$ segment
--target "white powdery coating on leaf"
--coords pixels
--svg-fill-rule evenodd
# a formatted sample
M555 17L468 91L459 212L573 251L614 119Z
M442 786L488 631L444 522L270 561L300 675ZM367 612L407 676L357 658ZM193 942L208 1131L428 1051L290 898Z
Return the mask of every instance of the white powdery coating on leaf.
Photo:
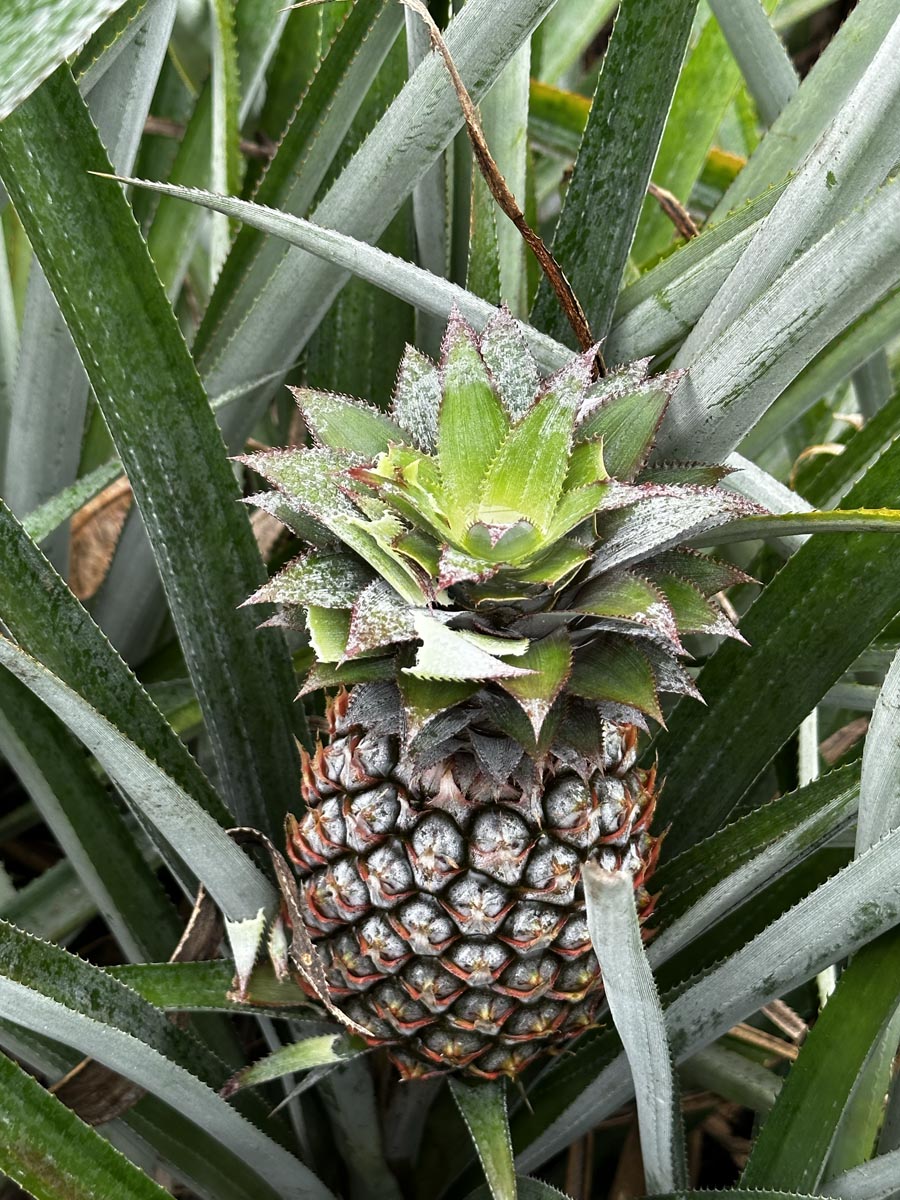
M360 653L416 637L416 626L410 609L387 584L380 580L375 580L360 594L353 607L345 657L351 658Z
M255 593L246 603L274 602L293 606L308 605L329 608L349 608L371 580L371 574L355 558L340 554L311 554L295 560Z
M427 453L433 452L437 443L438 413L442 396L440 377L437 367L428 357L408 344L399 369L392 406L392 414L396 421L409 435L416 448Z
M536 363L515 320L505 305L498 315L492 319L481 335L480 342L480 351L511 421L515 423L530 409L537 393L540 379Z

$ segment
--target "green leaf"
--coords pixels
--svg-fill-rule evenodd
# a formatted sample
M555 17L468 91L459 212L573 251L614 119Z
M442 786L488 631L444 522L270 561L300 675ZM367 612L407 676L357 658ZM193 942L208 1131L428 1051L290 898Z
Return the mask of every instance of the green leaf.
M73 4L57 4L49 8L33 0L15 0L4 6L0 19L0 120L6 117L34 91L60 64L80 47L110 14L122 6L123 0L80 0Z
M219 196L197 189L133 178L121 178L120 182L183 200L234 216L246 224L299 247L317 257L373 283L389 293L441 318L444 323L456 308L475 328L482 328L500 319L502 311L466 290L421 268L347 235L289 214L275 212L236 198ZM528 324L517 323L523 337L539 362L548 370L558 369L571 359L572 351ZM284 373L267 370L253 380L229 388L227 394L245 395L260 383L271 382ZM533 399L535 388L527 393L527 407Z
M305 92L296 91L287 129L270 129L269 133L282 135L277 150L253 194L259 205L300 216L306 215L349 131L355 117L403 24L400 7L389 0L358 0L335 35ZM283 248L249 227L240 231L222 269L196 340L197 358L202 359L242 321L248 308L283 256ZM206 179L172 179L176 183L203 186Z
M776 1181L778 1186L809 1194L816 1193L839 1122L856 1080L882 1028L895 1009L900 985L900 931L893 930L859 951L842 976L808 1036L756 1141L740 1181L746 1188L766 1188Z
M652 880L660 890L659 916L663 926L648 951L653 964L663 963L746 902L841 833L846 833L852 826L858 806L860 764L850 764L749 813L673 858L666 858Z
M588 582L573 601L573 609L599 616L621 618L640 622L648 627L657 629L678 646L678 633L673 613L660 590L646 579L627 572L611 572Z
M712 0L711 7L743 75L764 124L771 125L794 95L799 85L798 76L785 47L767 19L766 12L759 0L733 0L729 3Z
M387 416L373 407L361 401L305 388L290 388L313 437L321 444L334 449L353 452L371 459L386 451L390 442L401 443L406 440L402 429Z
M857 832L857 853L876 843L879 837L900 825L900 652L891 664L877 700L867 735L863 754L859 818Z
M443 61L429 54L311 214L314 221L362 241L373 242L379 238L408 195L462 125L463 118ZM248 296L243 294L233 322L219 322L217 340L204 350L200 365L211 392L231 387L250 376L281 366L286 369L330 307L345 278L344 273L303 253L280 255L277 265L259 278ZM469 0L447 30L446 40L462 77L470 81L473 101L477 104L515 51L526 41L554 0ZM244 411L245 425L229 430L228 438L242 441L254 412Z
M491 383L475 342L473 331L459 317L452 319L446 333L442 370L443 395L438 418L438 460L444 485L458 510L464 513L473 511L487 473L508 432L509 422Z
M885 37L845 104L803 161L685 343L679 355L679 365L689 364L721 333L748 309L781 274L797 256L809 248L852 211L886 178L900 156L900 135L891 114L900 115L900 28L895 24ZM879 296L874 288L869 294L869 304Z
M103 971L60 949L38 941L6 925L0 945L0 1015L28 1029L47 1034L97 1060L185 1113L193 1122L220 1141L282 1195L308 1195L311 1200L331 1200L331 1193L292 1155L250 1123L211 1090L210 1081L221 1082L222 1068L193 1036L171 1024L164 1015Z
M492 1200L517 1200L517 1188L507 1116L504 1083L495 1081L485 1081L474 1084L465 1083L451 1076L450 1087L453 1097L470 1133L483 1168Z
M37 1081L4 1055L0 1055L0 1123L5 1131L0 1150L0 1170L38 1200L94 1200L99 1196L114 1196L123 1200L164 1200L171 1195L131 1163L103 1137L85 1124Z
M669 390L652 380L618 395L614 394L588 415L578 426L577 439L582 442L592 439L602 439L604 463L609 474L619 480L630 480L644 464L667 406L669 397Z
M572 649L567 630L562 628L549 635L531 642L527 651L516 659L516 665L535 673L516 678L503 680L501 685L517 699L531 722L536 740L540 736L541 728L553 704L572 672Z
M715 830L794 729L899 609L900 561L892 534L854 534L839 538L812 538L791 558L742 619L741 629L750 646L724 643L699 675L698 684L708 707L701 716L679 705L657 747L666 767L667 783L660 805L662 821L673 821L669 849L683 849L689 841ZM900 443L888 449L847 497L847 508L877 503L900 506ZM710 730L730 729L735 735L723 741ZM706 798L701 810L693 800L699 793ZM678 820L681 812L690 812L690 820Z
M741 518L697 537L696 543L706 546L783 536L790 536L829 532L848 533L873 532L900 532L900 509L838 509L833 511L752 516Z
M97 916L98 908L84 887L67 859L62 859L25 884L9 899L0 904L0 917L21 929L47 941L65 942Z
M686 1152L679 1097L660 1001L644 948L635 902L633 881L629 872L604 870L597 863L587 862L582 871L587 919L592 944L604 979L605 994L615 1026L623 1042L635 1088L642 1159L648 1193L654 1194L687 1186Z
M86 761L81 747L49 710L7 671L0 672L0 748L37 807L128 958L168 958L180 939L182 923L153 870L145 862L128 827L107 792Z
M54 711L95 756L110 776L120 785L136 808L152 823L202 881L225 914L235 922L254 918L271 908L275 893L268 881L209 814L199 807L170 775L72 689L5 638L0 638L0 662Z
M568 691L591 700L605 700L632 706L661 722L662 718L654 674L646 654L629 640L599 637L575 655Z
M604 349L608 363L626 363L650 354L656 354L682 341L702 314L750 241L757 224L774 205L784 186L772 188L726 217L719 224L706 226L699 235L669 254L619 293L613 326ZM693 146L693 139L683 139L682 145Z
M704 166L707 156L740 83L740 73L716 19L706 21L687 57L680 75L653 170L653 181L673 194L683 203L687 203ZM671 222L653 197L646 197L632 250L635 261L641 264L652 261L672 244L674 232Z
M870 0L852 11L837 31L789 104L783 111L713 213L714 222L752 197L760 195L773 185L777 185L806 158L831 122L844 111L848 98L896 19L896 6L892 0Z
M568 469L569 450L577 407L589 378L589 367L583 359L577 359L553 381L550 389L510 431L490 464L481 493L480 515L482 520L506 523L512 514L523 517L541 530L546 530L554 514Z
M365 1052L365 1048L360 1039L354 1039L342 1033L337 1033L303 1038L284 1046L249 1066L243 1068L226 1083L222 1093L227 1097L242 1088L253 1086L297 1072L324 1066L335 1065Z
M900 831L894 832L824 883L742 947L687 986L666 1005L666 1023L673 1054L679 1063L764 1005L806 981L824 967L866 945L895 924L900 914L900 884L896 879L895 849L900 845ZM533 1169L618 1108L630 1095L629 1071L623 1055L604 1061L599 1071L592 1065L575 1081L577 1099L567 1104L560 1096L554 1110L560 1114L518 1157L519 1169ZM554 1083L572 1097L572 1085L563 1076L576 1073L571 1063ZM873 906L871 897L878 895L878 904ZM539 1100L533 1089L532 1103Z
M296 785L298 762L290 721L290 666L283 642L254 630L250 613L237 607L261 580L262 568L247 517L236 505L237 489L208 403L125 199L117 189L98 184L87 172L107 169L105 155L68 71L64 67L0 128L0 171L68 324L131 483L168 592L171 611L204 716L226 794L240 819L278 825L285 798ZM86 291L79 283L86 275L93 281Z
M616 5L614 0L560 0L542 24L535 37L535 42L538 49L538 70L532 73L542 80L555 81L581 61L582 54L592 43L602 28L614 14Z
M211 0L212 22L212 60L211 81L212 133L210 164L211 184L214 190L229 194L237 191L240 183L241 166L239 148L238 92L240 87L235 39L233 0ZM214 281L228 251L230 234L227 221L217 216L212 222L210 256L210 280Z
M830 1179L820 1185L820 1194L827 1196L837 1197L841 1200L886 1200L895 1193L900 1182L900 1149L874 1156L871 1160Z
M616 297L633 238L642 200L653 168L696 7L696 0L625 0L620 6L576 163L552 246L585 310L595 338L603 339L611 326ZM550 286L543 279L534 309L535 323L563 341L572 337Z
M687 342L678 356L692 365L673 393L657 444L657 453L664 457L687 456L722 462L785 387L827 343L896 286L900 273L900 234L890 245L884 234L892 221L900 231L900 184L890 180L860 207L785 268L706 348L696 355Z

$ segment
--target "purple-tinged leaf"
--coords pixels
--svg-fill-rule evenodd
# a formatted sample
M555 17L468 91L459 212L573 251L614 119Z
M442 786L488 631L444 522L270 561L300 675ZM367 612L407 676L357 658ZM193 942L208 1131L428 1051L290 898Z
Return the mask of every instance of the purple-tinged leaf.
M655 570L674 575L690 583L708 597L738 584L756 582L753 578L732 564L723 560L715 559L689 548L679 548L678 550L668 551L654 557L653 566Z
M673 613L679 632L684 634L701 633L732 637L740 641L745 640L732 622L717 605L706 599L701 591L691 583L678 576L657 571L654 562L652 571L648 572L650 581L665 597Z
M639 482L652 484L714 487L723 479L733 472L733 468L720 465L691 462L675 463L663 463L645 468L640 474Z
M536 738L540 737L542 726L555 700L562 690L572 671L572 650L567 630L563 627L548 636L531 643L527 651L517 661L521 666L531 670L533 674L513 679L503 680L501 684L519 703L531 723Z
M373 458L387 450L390 442L402 442L404 438L402 429L386 415L365 402L330 393L291 387L292 392L309 430L317 443L327 448L359 454L367 458Z
M674 548L689 537L697 536L736 517L761 511L758 506L732 493L710 489L670 487L656 490L623 511L605 516L597 523L601 541L593 571L596 574L635 563L661 551Z
M372 574L356 557L346 554L324 554L313 552L291 562L250 597L244 604L271 602L293 606L305 606L314 605L326 608L351 608L361 593L372 580Z
M611 476L621 480L631 480L644 465L651 451L656 434L668 404L671 388L674 384L667 375L648 380L633 391L608 399L578 426L576 434L579 441L602 439L605 466Z
M392 414L397 423L407 432L414 446L425 453L432 453L436 449L438 432L438 417L441 401L441 381L437 367L429 358L411 346L407 346L399 369L392 407Z
M575 610L598 616L628 619L658 631L680 651L682 650L675 615L663 591L652 583L627 571L619 571L590 580L580 591L571 603Z
M346 659L398 642L409 641L416 637L416 629L411 610L383 580L374 580L357 598L352 609L345 654Z
M441 549L437 587L442 590L460 583L471 582L481 583L490 579L500 570L500 566L469 555L453 547L445 545Z
M319 662L330 663L340 662L345 656L350 625L350 610L318 607L313 605L307 608L306 619L310 642Z
M398 665L395 657L359 659L338 667L327 663L316 663L309 672L298 695L298 699L306 695L325 688L331 689L340 687L394 679L397 675Z

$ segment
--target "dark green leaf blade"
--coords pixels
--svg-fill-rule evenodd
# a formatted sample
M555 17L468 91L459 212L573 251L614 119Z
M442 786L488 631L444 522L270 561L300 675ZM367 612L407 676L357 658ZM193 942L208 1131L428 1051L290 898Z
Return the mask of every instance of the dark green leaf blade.
M0 1054L0 1121L4 1134L0 1147L0 1170L39 1200L93 1200L100 1196L115 1197L119 1200L166 1200L171 1194L155 1183L109 1143L42 1087L40 1083L4 1055Z
M553 247L584 307L595 338L600 339L608 332L620 283L680 69L697 0L626 0L621 4L557 230ZM534 308L534 323L561 341L572 337L554 294L544 280Z
M240 819L276 827L296 786L298 763L290 722L291 679L286 650L276 636L255 633L251 613L236 606L261 582L261 564L245 512L236 505L237 490L211 410L122 192L90 177L90 170L109 170L105 155L67 68L62 68L4 123L0 135L0 171L60 305L122 459L152 543L231 806Z

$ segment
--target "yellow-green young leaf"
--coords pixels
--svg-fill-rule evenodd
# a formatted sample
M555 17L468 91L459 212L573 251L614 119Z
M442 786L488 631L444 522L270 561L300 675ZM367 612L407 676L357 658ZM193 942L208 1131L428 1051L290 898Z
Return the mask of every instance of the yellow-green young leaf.
M251 1065L240 1070L225 1084L220 1093L227 1098L242 1088L256 1085L294 1073L318 1067L334 1065L365 1052L364 1043L359 1039L340 1033L308 1037L284 1046Z
M330 448L358 453L373 459L379 454L387 451L389 442L401 443L407 440L401 428L387 416L365 403L329 393L315 391L305 388L291 388L308 428L317 441Z
M516 579L522 583L557 583L590 557L589 552L574 540L563 539L553 544L549 551L528 568L516 571Z
M659 721L661 717L654 673L647 657L639 647L623 639L608 639L600 637L576 654L569 686L571 692L587 699L612 701L636 708Z
M625 480L632 478L644 463L668 403L668 391L651 383L635 389L627 394L613 397L606 401L577 428L578 441L603 439L603 459L608 473L616 479Z
M508 431L509 423L499 399L495 393L475 343L472 329L455 314L450 321L445 338L444 393L439 414L438 433L438 458L445 487L459 509L465 512L474 508L485 476Z
M311 643L319 661L325 663L336 663L344 657L347 649L351 615L348 610L328 608L312 605L307 608L307 622Z
M579 357L554 382L552 388L509 433L491 465L484 483L480 510L483 521L503 523L522 515L533 524L546 530L554 512L568 468L568 456L577 405L590 378L588 362Z
M581 442L571 450L568 472L564 484L565 490L569 491L605 480L609 474L605 465L602 439Z
M418 678L408 673L403 673L397 678L404 710L413 738L432 717L470 698L478 689L478 684L471 682L447 682Z
M115 1197L119 1200L166 1200L171 1195L137 1168L103 1137L83 1122L30 1075L4 1055L0 1054L0 1126L4 1130L0 1146L0 1170L32 1196L42 1200L93 1200L97 1197Z
M393 679L397 673L398 665L395 657L354 660L340 667L327 663L317 663L311 668L298 695L303 696L324 688L336 688L342 686L351 686L358 683Z

